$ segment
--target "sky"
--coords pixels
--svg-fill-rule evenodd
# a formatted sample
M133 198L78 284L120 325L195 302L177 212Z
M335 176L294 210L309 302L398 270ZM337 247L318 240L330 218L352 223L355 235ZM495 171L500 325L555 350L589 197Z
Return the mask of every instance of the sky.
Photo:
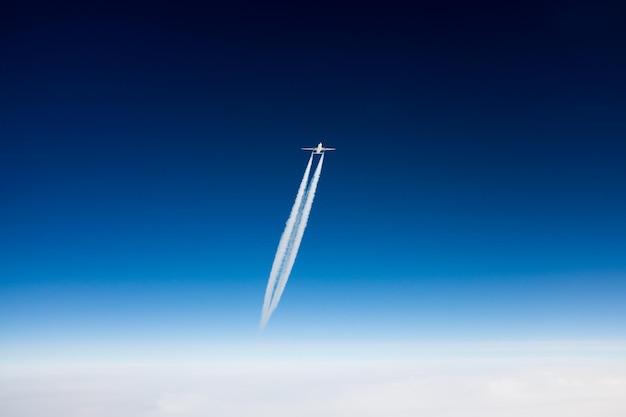
M626 32L626 7L620 1L575 1L394 4L198 2L57 2L53 4L9 1L0 14L0 193L0 365L7 367L76 363L126 363L200 361L226 357L257 361L253 369L276 352L303 352L298 366L309 368L313 359L335 360L353 355L378 359L445 357L590 357L624 362L626 322L626 124ZM302 245L282 301L262 336L258 331L263 297L274 254L309 155L299 149L320 142L338 148L327 157ZM623 392L625 376L622 365L593 368L593 373L613 368L618 375L582 379L604 393L609 380ZM212 408L202 401L198 409L157 407L152 415L204 413ZM4 394L20 398L14 380L3 380ZM457 375L444 386L458 389ZM610 410L624 411L623 400ZM523 382L537 388L537 378Z

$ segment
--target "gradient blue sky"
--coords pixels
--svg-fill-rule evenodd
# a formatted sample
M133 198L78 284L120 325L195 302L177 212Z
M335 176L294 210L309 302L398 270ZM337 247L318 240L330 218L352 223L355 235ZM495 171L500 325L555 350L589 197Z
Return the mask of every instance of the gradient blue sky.
M0 351L7 362L20 352L54 351L68 356L85 347L112 345L209 344L255 342L265 286L274 253L308 157L298 149L321 141L338 149L327 157L307 230L289 284L264 336L267 340L345 342L508 340L623 340L626 329L626 102L625 7L618 2L524 2L516 6L494 2L465 5L447 2L412 8L374 7L219 4L127 4L123 6L10 2L1 22L0 173L2 201L0 208Z

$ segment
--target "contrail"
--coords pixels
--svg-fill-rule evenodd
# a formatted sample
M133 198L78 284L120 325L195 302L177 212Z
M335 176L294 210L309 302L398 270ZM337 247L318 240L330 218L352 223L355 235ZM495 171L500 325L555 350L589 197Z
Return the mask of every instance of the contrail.
M276 285L276 280L283 266L287 252L290 246L290 242L293 240L294 228L300 215L303 198L307 187L308 182L313 159L313 152L309 160L299 187L294 204L282 235L275 255L267 285L264 300L261 323L261 330L265 327L270 315L270 307Z
M271 299L271 302L267 316L267 321L276 308L279 302L287 282L295 261L309 217L319 180L324 159L324 154L322 153L313 176L311 183L307 190L306 195L301 212L299 214L297 223L286 253L285 265L280 270L278 281L274 294Z

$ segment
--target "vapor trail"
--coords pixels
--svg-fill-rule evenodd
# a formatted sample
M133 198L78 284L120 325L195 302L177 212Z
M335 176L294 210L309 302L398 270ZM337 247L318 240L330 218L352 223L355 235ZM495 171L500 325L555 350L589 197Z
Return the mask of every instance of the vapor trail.
M294 228L300 216L304 194L307 188L311 168L313 159L313 152L309 160L299 187L297 193L296 198L288 219L277 249L270 273L265 294L260 328L263 329L269 320L271 300L276 286L276 280L285 262L285 258L294 234Z
M324 159L324 153L322 153L311 182L307 190L306 197L296 225L292 240L289 243L284 266L280 269L277 286L271 299L271 303L267 317L267 321L276 308L279 302L287 282L296 258L309 217L319 180Z

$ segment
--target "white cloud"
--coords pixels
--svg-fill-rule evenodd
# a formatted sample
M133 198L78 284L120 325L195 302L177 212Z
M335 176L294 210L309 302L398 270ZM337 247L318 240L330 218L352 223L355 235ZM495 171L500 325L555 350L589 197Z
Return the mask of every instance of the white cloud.
M80 366L32 369L20 368L0 370L0 415L10 417L143 417L270 416L274 417L313 416L405 417L418 415L432 417L528 417L552 417L559 414L574 417L621 417L626 415L626 359L452 359L387 361L371 360L346 361L276 360L247 362L235 361L199 365L119 366Z

